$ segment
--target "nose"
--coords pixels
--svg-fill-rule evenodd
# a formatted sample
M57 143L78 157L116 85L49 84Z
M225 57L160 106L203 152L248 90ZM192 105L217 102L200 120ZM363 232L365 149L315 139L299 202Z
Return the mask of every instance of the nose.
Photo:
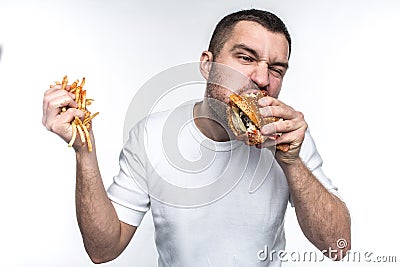
M266 89L268 86L270 82L269 77L268 65L267 63L259 62L252 72L250 78L260 89Z

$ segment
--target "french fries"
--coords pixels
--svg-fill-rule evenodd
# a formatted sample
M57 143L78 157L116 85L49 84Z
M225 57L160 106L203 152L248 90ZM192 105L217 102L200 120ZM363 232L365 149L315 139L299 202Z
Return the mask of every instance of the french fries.
M93 148L92 143L90 136L89 131L91 124L92 119L100 113L98 112L92 114L87 108L94 100L86 97L86 90L83 90L83 86L85 85L85 77L83 77L81 82L79 85L79 80L74 81L69 87L67 86L68 82L67 76L64 76L62 82L55 81L55 85L51 85L50 87L54 87L56 85L61 85L61 90L66 90L70 92L75 94L75 101L78 105L77 109L84 111L85 115L84 116L83 123L79 117L75 116L74 120L71 121L72 131L72 136L70 141L67 145L72 148L78 134L83 144L84 143L87 143L88 151L91 152ZM61 113L66 112L67 108L63 106Z

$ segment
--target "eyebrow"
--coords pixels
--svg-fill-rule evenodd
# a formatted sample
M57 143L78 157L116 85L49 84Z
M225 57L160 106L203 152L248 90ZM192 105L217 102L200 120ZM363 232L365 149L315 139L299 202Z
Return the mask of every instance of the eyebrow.
M257 52L257 51L250 47L242 43L238 43L240 44L235 44L230 50L230 52L233 52L235 50L239 50L241 49L246 51L253 55L256 59L258 59L260 58L258 53ZM275 66L280 66L288 70L289 66L287 62L274 62L268 65Z
M268 65L273 66L278 66L282 67L286 69L290 68L289 67L288 63L284 62L275 62Z
M246 51L252 54L253 54L254 57L259 58L259 56L257 52L257 51L242 43L238 44L235 44L230 50L230 52L233 52L235 50L241 49Z

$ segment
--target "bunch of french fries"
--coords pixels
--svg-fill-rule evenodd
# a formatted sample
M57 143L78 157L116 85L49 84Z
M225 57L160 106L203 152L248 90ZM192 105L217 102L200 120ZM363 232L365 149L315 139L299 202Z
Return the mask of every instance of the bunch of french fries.
M61 90L66 90L70 92L75 94L75 101L78 105L77 109L84 111L84 117L83 122L79 117L75 116L74 120L71 121L72 129L72 137L68 145L71 148L74 143L78 133L82 142L83 143L87 143L88 151L91 152L92 150L92 142L90 137L89 130L91 126L91 122L93 118L99 114L99 112L92 114L87 108L94 100L86 97L86 90L83 90L83 86L85 85L85 77L83 77L81 82L79 85L79 80L77 80L68 87L68 79L65 75L61 83L57 81L52 87L56 85L61 85ZM61 113L66 112L66 107L62 107Z

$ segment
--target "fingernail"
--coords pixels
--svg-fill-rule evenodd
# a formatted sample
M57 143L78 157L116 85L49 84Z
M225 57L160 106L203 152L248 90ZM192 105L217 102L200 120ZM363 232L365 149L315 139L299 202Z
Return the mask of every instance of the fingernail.
M274 129L273 126L270 125L266 125L261 128L261 133L264 135L268 135L272 133L273 133Z
M267 102L266 98L262 97L264 98L259 99L258 101L259 105L264 106L268 105L267 104Z

